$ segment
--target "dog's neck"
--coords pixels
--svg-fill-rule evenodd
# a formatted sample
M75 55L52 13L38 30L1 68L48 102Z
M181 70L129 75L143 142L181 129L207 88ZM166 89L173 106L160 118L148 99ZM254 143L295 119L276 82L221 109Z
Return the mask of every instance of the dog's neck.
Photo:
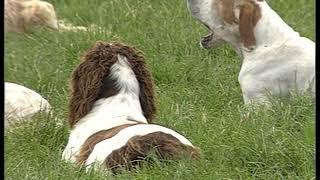
M140 104L139 97L135 94L131 92L121 92L109 98L104 98L99 100L95 102L94 106L90 113L81 120L79 121L79 125L81 122L94 123L99 124L99 130L103 125L103 129L107 129L112 128L116 126L128 123L132 120L134 121L138 121L143 123L147 123L147 121L143 114Z
M280 44L293 37L299 37L299 33L295 32L290 26L285 23L282 19L274 10L270 8L266 1L260 2L256 2L259 4L261 11L261 20L260 18L254 30L256 41L256 46L257 48L270 46L276 44Z

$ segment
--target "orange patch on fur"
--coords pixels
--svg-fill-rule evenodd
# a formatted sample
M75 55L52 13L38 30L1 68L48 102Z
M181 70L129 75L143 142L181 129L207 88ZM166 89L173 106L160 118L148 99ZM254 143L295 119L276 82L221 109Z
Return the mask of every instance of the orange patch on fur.
M239 26L240 38L244 46L248 48L256 45L256 40L254 34L254 28L258 21L261 17L261 13L260 8L257 4L250 0L246 0L241 4L240 5Z
M236 0L217 0L217 3L216 1L218 8L218 14L223 20L229 24L237 23L237 19L234 13L234 1Z

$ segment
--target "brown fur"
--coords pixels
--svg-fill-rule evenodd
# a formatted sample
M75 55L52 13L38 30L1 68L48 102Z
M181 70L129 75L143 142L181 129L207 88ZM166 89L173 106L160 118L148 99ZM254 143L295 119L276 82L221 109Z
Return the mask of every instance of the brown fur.
M58 28L57 20L54 8L50 3L42 1L34 0L5 0L5 31L22 32L26 32L32 28L39 26L46 27L57 30Z
M248 48L249 48L256 45L256 41L254 33L254 28L258 21L261 17L261 13L260 9L258 5L252 1L247 0L240 4L239 27L240 37L240 39L244 46Z
M113 42L109 43L107 42L97 41L94 46L87 50L87 52L82 56L82 61L74 71L72 75L71 86L71 96L69 104L69 125L72 127L92 109L95 101L102 97L108 97L108 96L116 93L114 86L111 86L112 90L109 89L110 87L104 84L107 80L111 66L118 60L117 55L119 54L125 56L130 64L134 72L139 83L140 89L139 98L144 115L149 123L151 123L156 111L154 96L154 86L152 77L145 63L142 53L133 48L121 43Z
M240 39L244 46L249 49L256 45L256 40L254 34L254 28L258 21L261 17L261 14L259 6L253 1L255 0L216 0L215 2L217 7L218 15L222 18L225 23L232 24L239 24ZM235 6L240 6L240 12L239 19L236 18L234 11ZM262 0L256 0L259 1L264 1Z
M218 10L218 14L226 23L230 24L237 23L238 20L237 19L234 13L234 6L235 0L217 0Z
M112 129L102 130L91 135L85 142L82 146L80 150L79 155L75 158L77 158L77 162L79 165L83 165L86 161L89 156L93 150L96 144L102 141L112 137L116 135L118 133L123 129L133 125L142 124L140 123L137 123L133 124L125 124L111 128Z
M158 158L163 159L170 159L177 160L186 156L193 158L198 158L200 155L198 149L181 143L178 139L171 135L161 132L155 132L142 136L135 136L129 139L127 143L122 147L118 149L113 151L104 161L106 168L110 170L114 173L117 173L122 168L129 170L139 164L140 160L145 160L148 156L153 150Z

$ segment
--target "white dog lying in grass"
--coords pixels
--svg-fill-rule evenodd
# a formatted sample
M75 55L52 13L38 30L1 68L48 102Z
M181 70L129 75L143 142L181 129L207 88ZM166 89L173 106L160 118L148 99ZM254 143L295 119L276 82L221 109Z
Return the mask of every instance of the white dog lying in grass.
M41 95L34 91L21 85L20 85L13 83L5 82L5 126L6 128L10 127L16 123L17 121L28 118L36 114L36 113L43 112L49 113L51 109L51 107L47 100L42 97Z
M41 26L42 27L46 27L51 29L58 30L58 24L56 14L53 5L49 3L44 1L32 0L5 0L5 31L21 32L20 33L26 32L32 28Z
M269 102L268 94L281 96L289 94L292 89L305 94L309 89L314 96L315 90L315 43L308 38L302 37L283 21L279 15L272 9L269 6L265 0L188 0L188 6L193 16L194 16L211 30L212 34L203 38L201 44L207 48L213 47L218 45L223 41L231 44L243 58L242 66L238 78L243 95L244 101L247 104L253 102Z
M82 26L75 26L71 23L67 23L66 20L58 20L55 10L53 5L47 2L38 0L5 0L5 28L6 32L17 32L22 33L29 32L33 28L44 27L58 31L64 32L65 31L74 31L72 32L81 31L88 31L89 29L92 31L101 31L102 28L92 24L89 28Z

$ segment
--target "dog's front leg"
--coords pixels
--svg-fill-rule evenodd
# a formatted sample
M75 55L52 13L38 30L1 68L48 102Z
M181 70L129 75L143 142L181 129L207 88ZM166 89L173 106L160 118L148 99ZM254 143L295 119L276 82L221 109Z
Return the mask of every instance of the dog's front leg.
M267 90L271 88L266 86L265 85L266 82L262 81L257 78L250 76L252 75L241 76L241 70L238 78L243 96L244 104L249 106L256 105L262 105L269 106L270 104L270 99L269 99L272 94L270 90Z

